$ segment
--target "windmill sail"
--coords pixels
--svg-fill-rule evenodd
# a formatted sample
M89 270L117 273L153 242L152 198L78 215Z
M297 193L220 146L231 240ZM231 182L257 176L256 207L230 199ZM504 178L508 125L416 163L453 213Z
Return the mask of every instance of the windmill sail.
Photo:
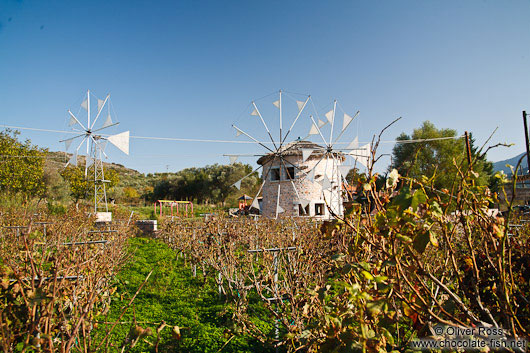
M108 136L107 140L123 152L128 155L129 153L129 131L128 131L114 135Z
M113 122L111 118L111 116L112 115L108 114L107 118L104 123L102 127L103 128L107 127L113 124Z
M67 165L69 164L75 166L77 166L77 152L78 151L74 152L69 160Z

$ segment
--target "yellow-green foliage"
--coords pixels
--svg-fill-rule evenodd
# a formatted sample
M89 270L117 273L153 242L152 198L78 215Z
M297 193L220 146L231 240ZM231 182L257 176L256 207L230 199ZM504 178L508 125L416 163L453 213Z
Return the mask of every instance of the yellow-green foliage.
M20 192L27 196L29 195L40 196L45 192L45 186L43 176L44 159L46 151L30 144L29 139L23 143L17 140L18 132L7 130L0 133L0 190L12 193L16 193Z
M92 169L87 170L89 171L85 177L84 166L75 167L71 166L67 166L61 173L61 175L70 185L70 192L72 197L77 201L88 197L93 189L94 185L93 177L91 179L91 173ZM119 173L112 169L108 169L104 171L105 175L105 179L109 181L106 185L107 189L111 189L119 183Z

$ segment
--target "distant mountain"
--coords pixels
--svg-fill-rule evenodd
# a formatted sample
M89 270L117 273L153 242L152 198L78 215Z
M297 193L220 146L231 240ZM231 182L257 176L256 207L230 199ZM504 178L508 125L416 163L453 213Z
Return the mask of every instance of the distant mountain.
M117 188L128 187L135 187L139 192L149 184L150 178L136 170L128 168L120 164L114 163L110 163L103 161L104 169L114 169L119 175L120 181ZM45 169L48 173L53 174L56 180L62 180L59 175L72 155L71 153L49 151L48 156L45 161ZM86 156L82 155L78 155L78 165L85 167Z
M494 172L495 171L504 171L505 174L510 175L511 175L511 171L509 167L505 166L508 164L514 167L516 166L520 158L527 154L524 152L522 153L509 159L504 160L496 162L493 163ZM527 158L523 158L522 162L521 163L519 174L521 174L521 170L525 170L524 171L528 170Z

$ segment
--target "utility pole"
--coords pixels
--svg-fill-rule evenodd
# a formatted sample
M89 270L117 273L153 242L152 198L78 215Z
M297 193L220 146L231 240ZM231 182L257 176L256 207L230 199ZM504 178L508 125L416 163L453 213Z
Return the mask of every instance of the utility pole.
M527 166L526 173L529 173L530 171L530 148L528 130L527 119L527 115L526 111L522 111L523 121L524 125L525 137L525 141L527 156Z
M471 166L472 159L471 158L471 152L469 136L468 131L465 131L465 137L466 147L467 153L468 165Z

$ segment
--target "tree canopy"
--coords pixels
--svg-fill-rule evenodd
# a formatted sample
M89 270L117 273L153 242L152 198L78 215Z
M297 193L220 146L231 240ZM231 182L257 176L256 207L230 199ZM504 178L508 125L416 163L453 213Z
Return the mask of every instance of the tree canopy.
M201 203L215 203L224 202L231 194L238 193L251 193L256 190L260 179L257 172L242 180L241 191L232 186L236 182L253 171L251 165L244 165L240 163L236 163L231 165L222 165L216 164L198 168L188 168L173 174L165 176L162 180L158 181L154 187L152 199L192 200Z
M88 176L85 177L84 166L80 166L76 167L72 166L68 166L61 171L61 176L70 184L70 193L76 203L81 199L89 198L90 195L93 195L94 182L92 177L93 169L89 167ZM106 185L107 190L115 186L119 183L119 175L114 169L105 169L104 173L105 179L109 181Z
M419 179L423 176L429 178L433 178L434 186L438 188L450 188L453 181L458 172L455 164L467 166L465 142L464 138L452 138L448 139L415 143L397 143L393 149L390 169L396 168L401 175ZM398 141L441 138L448 137L457 137L457 131L453 129L438 129L430 121L425 121L420 128L414 129L412 135L401 133L397 138ZM474 162L473 171L479 174L477 183L481 185L489 184L492 171L491 162L486 161L485 157L480 157ZM470 138L473 159L479 150L473 145L474 140Z
M10 192L16 193L20 192L27 196L35 196L42 197L46 190L43 176L44 172L44 159L47 151L31 144L30 139L24 142L20 142L17 137L19 133L15 131L7 130L0 132L0 190Z

